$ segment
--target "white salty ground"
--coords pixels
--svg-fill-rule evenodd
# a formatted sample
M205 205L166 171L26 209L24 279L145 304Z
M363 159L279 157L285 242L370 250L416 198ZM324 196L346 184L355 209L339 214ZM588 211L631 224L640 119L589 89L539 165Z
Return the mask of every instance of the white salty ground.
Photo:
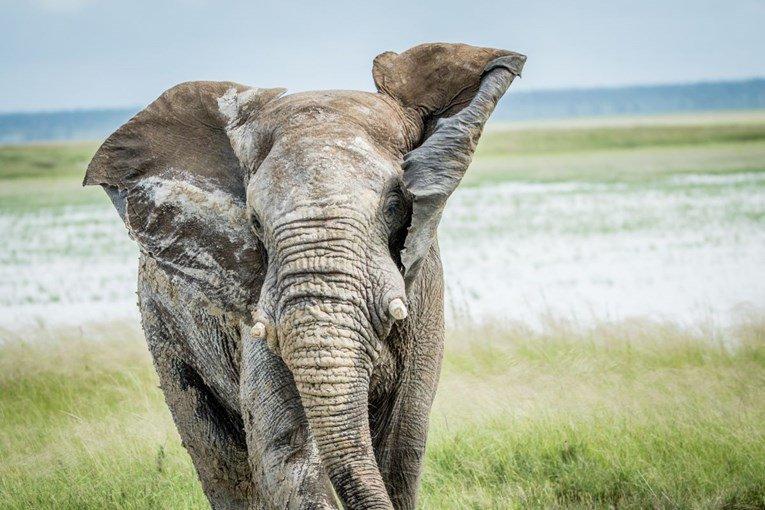
M591 184L503 184L492 188L463 189L445 214L441 242L451 302L474 319L502 319L533 323L544 318L567 319L586 324L593 321L629 319L636 316L693 324L706 323L729 325L742 313L765 305L765 230L763 226L765 174L752 173L717 176L695 175L666 179L659 185Z
M726 325L745 309L759 309L765 302L765 194L765 174L750 173L727 175L692 175L639 184L567 183L547 184L511 183L459 189L447 207L440 230L440 244L446 273L449 320L485 320L518 321L532 325L549 318L564 318L580 322L624 319L639 316L690 324L707 323ZM111 207L89 205L58 210L0 215L0 329L15 330L34 325L47 327L137 317L135 290L137 250Z

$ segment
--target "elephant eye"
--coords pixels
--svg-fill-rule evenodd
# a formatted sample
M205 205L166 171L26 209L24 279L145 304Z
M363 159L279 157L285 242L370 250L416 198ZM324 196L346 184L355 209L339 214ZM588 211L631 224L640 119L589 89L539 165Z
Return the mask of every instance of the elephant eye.
M401 264L400 253L403 248L409 223L407 220L410 216L410 210L408 202L399 188L395 188L386 199L384 210L385 221L387 225L388 233L388 246L392 257L401 270L402 266Z
M396 216L400 203L396 200L389 200L387 205L386 206L386 214L387 216L392 218Z
M405 237L408 226L408 218L410 214L409 205L403 193L399 187L395 187L388 195L385 202L383 211L385 224L387 225L389 240L395 244Z
M262 232L262 225L256 213L252 212L250 216L250 221L253 231L259 236Z
M387 222L391 225L394 225L400 218L403 207L403 198L399 190L397 190L389 195L386 201L384 211Z

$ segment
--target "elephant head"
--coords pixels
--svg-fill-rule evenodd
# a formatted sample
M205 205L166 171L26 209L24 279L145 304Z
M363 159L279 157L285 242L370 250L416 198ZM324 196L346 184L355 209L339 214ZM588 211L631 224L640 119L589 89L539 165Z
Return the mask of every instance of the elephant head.
M393 322L406 319L408 300L423 283L423 262L433 253L436 230L445 202L465 174L486 119L523 65L526 57L508 51L452 44L424 44L399 54L386 52L374 59L373 76L379 93L328 91L283 95L284 89L260 89L227 82L188 82L172 88L109 137L92 159L84 183L103 185L139 247L173 277L182 280L194 304L251 318L255 336L265 339L292 372L322 463L345 505L350 508L391 508L372 448L367 405L370 377Z

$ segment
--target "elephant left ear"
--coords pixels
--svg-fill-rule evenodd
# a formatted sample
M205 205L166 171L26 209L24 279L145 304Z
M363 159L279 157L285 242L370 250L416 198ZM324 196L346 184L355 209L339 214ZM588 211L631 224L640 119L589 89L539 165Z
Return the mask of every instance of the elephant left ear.
M283 93L285 89L257 89L230 82L200 82L183 83L170 89L112 134L97 151L87 169L83 185L101 185L110 197L131 235L145 254L152 258L173 277L181 278L188 289L217 307L245 312L257 297L264 270L259 244L249 226L245 206L245 169L235 154L226 130L237 122L257 122L257 116L264 105Z
M526 59L524 55L504 50L475 47L467 45L435 43L417 46L399 55L391 52L382 53L374 60L373 75L378 91L390 95L406 108L416 111L421 117L426 135L420 146L405 155L403 164L405 189L412 203L412 218L401 255L406 285L410 287L436 239L437 228L447 200L457 187L468 168L484 126L499 100L522 69Z

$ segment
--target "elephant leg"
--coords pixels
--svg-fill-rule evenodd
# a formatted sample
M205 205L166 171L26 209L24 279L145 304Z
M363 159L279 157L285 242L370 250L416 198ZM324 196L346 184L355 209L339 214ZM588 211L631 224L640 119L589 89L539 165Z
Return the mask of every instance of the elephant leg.
M240 387L240 397L254 486L264 501L268 501L268 508L291 509L337 509L331 483L321 464L316 445L309 431L304 411L291 374L281 359L271 352L264 341L256 340L243 333L242 364Z
M442 333L423 338L412 337L413 341L408 342L410 354L398 381L390 394L382 396L378 402L374 402L372 420L375 454L387 489L394 507L398 510L415 509L420 476L427 438L429 416L439 377L442 354L443 338Z
M150 300L142 299L141 305L144 329L163 392L184 446L192 459L206 496L214 510L245 509L249 507L252 490L251 475L247 459L247 451L241 419L225 407L205 383L200 375L180 356L179 339L168 328L159 310Z

